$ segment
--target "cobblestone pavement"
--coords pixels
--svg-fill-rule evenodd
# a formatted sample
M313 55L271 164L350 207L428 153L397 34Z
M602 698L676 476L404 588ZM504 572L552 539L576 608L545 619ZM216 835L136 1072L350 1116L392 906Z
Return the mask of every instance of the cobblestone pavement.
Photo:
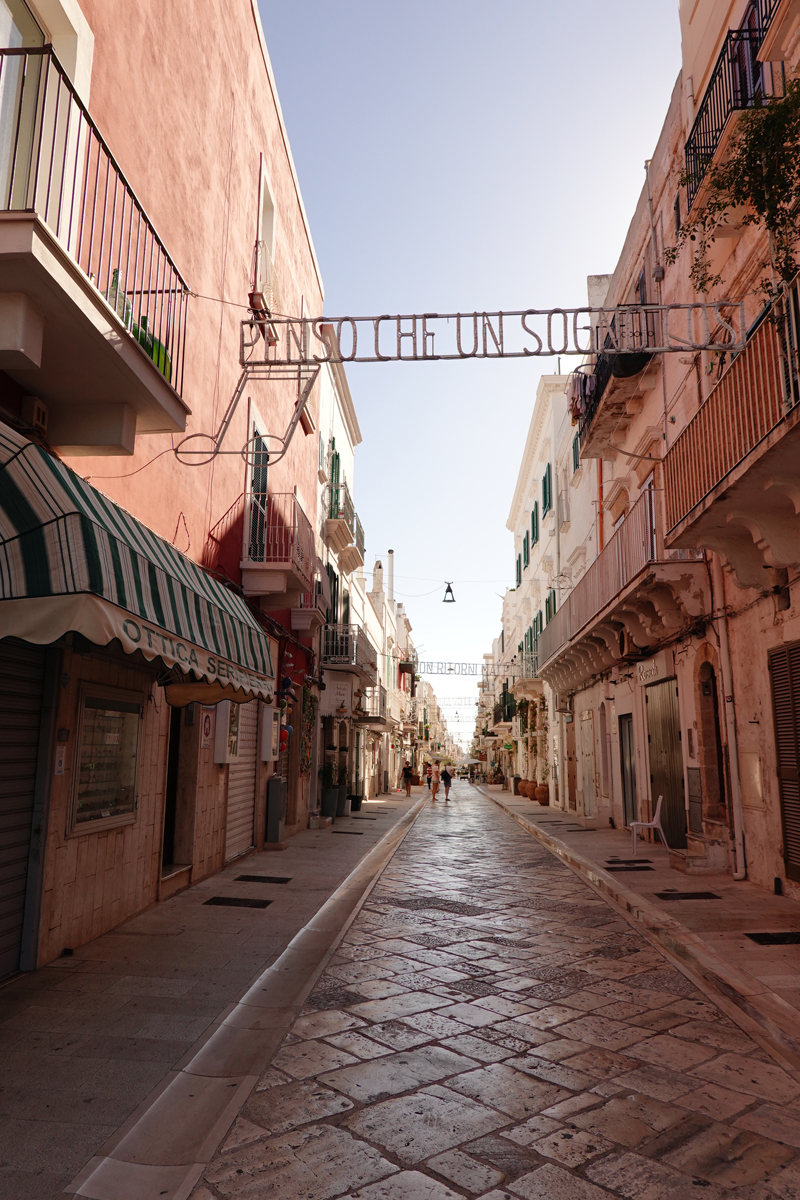
M681 1200L701 1196L706 1200L800 1200L800 1074L782 1069L592 891L486 798L462 783L449 803L430 804L395 855L193 1195L193 1200L221 1197L297 1200L449 1200L467 1197L488 1200Z

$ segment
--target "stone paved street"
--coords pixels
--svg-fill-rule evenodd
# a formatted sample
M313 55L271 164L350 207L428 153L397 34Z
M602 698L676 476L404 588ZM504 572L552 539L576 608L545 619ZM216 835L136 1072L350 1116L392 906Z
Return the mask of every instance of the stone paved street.
M283 1200L444 1200L461 1197L495 1200L678 1200L701 1195L707 1200L800 1200L800 1074L782 1068L566 867L477 790L459 783L448 806L439 801L427 807L388 866L193 1195L193 1199L279 1197Z

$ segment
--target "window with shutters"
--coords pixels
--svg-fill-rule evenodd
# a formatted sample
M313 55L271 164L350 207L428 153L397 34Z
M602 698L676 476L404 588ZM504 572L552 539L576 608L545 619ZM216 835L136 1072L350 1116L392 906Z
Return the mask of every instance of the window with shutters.
M531 546L536 545L539 539L539 510L538 501L535 501L531 516Z
M800 882L800 642L776 649L768 656L772 690L774 723L786 875L788 879Z
M545 516L552 507L552 482L551 465L549 462L546 467L542 480L542 515Z
M576 434L573 440L572 447L572 459L573 473L577 471L580 467L580 435Z
M555 590L551 589L548 593L545 604L545 623L549 623L555 615L556 611L556 595Z
M530 561L530 546L529 533L526 531L523 538L523 545L522 549L523 561L523 569L528 568Z
M521 584L522 574L522 562L521 555L517 555L516 562L516 584L518 588Z
M72 825L73 831L134 821L137 804L136 792L140 737L145 699L141 694L93 687L81 693L75 774Z

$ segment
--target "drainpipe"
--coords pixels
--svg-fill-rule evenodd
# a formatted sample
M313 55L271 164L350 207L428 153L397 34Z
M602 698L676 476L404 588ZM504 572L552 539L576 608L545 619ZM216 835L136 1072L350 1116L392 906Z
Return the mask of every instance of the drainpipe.
M744 848L743 827L744 822L739 767L732 675L725 596L724 575L720 559L716 553L712 553L711 568L713 586L712 607L715 596L720 608L721 614L715 622L718 636L727 740L733 811L734 839L736 868L733 874L733 880L740 881L747 879L747 871Z
M393 605L394 599L394 552L391 548L388 552L388 564L387 568L388 584L388 596L389 606Z

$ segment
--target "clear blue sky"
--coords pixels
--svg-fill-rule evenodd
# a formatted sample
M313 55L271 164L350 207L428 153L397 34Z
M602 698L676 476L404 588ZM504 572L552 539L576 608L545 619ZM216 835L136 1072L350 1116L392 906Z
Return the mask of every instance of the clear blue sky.
M680 65L677 0L490 0L405 0L401 5L384 0L259 0L263 24L326 291L326 316L580 305L586 301L586 275L613 271L644 178L643 163L654 149ZM356 458L355 501L365 529L368 567L390 547L395 550L396 592L407 605L421 657L478 661L499 630L500 598L505 586L513 586L513 550L506 522L539 374L556 370L549 361L350 365L348 375L364 437ZM431 678L440 696L471 694L463 681ZM453 580L457 604L442 606L443 580Z

